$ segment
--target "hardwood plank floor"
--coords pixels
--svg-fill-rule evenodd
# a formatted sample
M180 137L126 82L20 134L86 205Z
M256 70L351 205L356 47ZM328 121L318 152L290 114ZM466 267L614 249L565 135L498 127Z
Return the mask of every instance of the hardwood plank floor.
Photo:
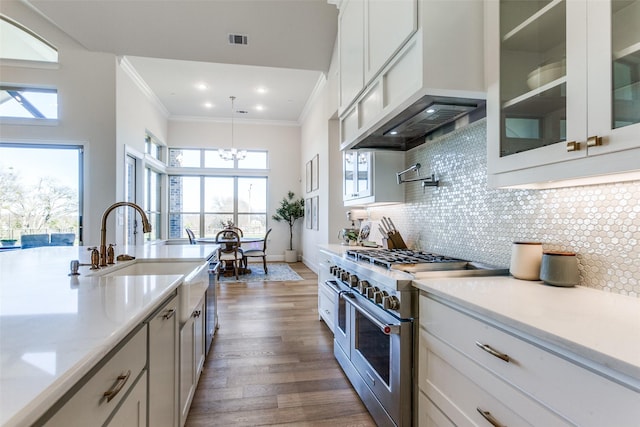
M218 304L220 325L204 368L186 423L186 427L217 426L326 426L337 427L358 426L367 427L376 425L352 387L333 356L333 336L324 323L318 320L317 303L317 276L302 263L289 264L303 279L302 281L237 283L227 282L219 284Z

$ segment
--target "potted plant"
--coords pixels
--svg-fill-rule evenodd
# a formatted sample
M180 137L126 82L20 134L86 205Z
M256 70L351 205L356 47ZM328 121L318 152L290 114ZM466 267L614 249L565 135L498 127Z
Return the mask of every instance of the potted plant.
M280 203L280 207L276 209L275 213L272 217L273 220L277 222L286 222L289 226L290 236L289 245L289 249L285 251L285 262L297 262L297 252L293 248L293 228L297 219L304 217L304 198L296 199L293 191L289 191L286 198L285 196Z

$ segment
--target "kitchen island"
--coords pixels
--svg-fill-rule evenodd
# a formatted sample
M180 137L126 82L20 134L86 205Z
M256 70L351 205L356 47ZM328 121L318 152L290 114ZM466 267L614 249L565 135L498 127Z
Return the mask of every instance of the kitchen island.
M68 276L71 259L87 263L90 257L86 247L41 247L27 250L4 252L0 256L0 426L30 425L49 409L58 399L81 379L121 341L131 333L177 290L183 279L181 274L161 275L108 276L91 275L88 267L80 267L80 276ZM123 252L135 256L137 260L161 260L165 262L204 261L217 249L217 245L168 245L157 244L122 248ZM126 261L104 269L110 270L136 261Z

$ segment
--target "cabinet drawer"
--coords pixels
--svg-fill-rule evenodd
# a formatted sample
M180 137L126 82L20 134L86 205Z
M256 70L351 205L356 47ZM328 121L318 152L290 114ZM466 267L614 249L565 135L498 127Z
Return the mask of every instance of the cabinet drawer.
M322 284L319 287L319 305L318 307L319 313L322 318L333 333L334 327L334 316L335 304L336 296L334 292Z
M423 391L419 391L418 401L419 409L418 427L455 427L455 425L440 411L438 407L434 405L429 398L425 395Z
M147 327L143 327L133 336L95 372L90 372L85 379L81 380L82 385L44 425L49 426L62 426L66 427L75 426L82 427L90 425L102 425L124 399L140 374L146 366ZM122 386L109 402L104 392L118 390L118 386Z
M485 322L453 308L424 296L420 296L420 324L431 334L447 343L478 365L491 372L577 425L586 426L614 425L618 426L637 425L636 420L640 418L640 393L607 379L584 368L562 357ZM509 362L498 358L500 354L508 356Z
M419 389L458 426L480 426L489 425L480 411L486 412L488 417L492 417L498 425L521 426L567 426L571 424L550 411L542 405L474 363L466 357L421 328L419 346Z

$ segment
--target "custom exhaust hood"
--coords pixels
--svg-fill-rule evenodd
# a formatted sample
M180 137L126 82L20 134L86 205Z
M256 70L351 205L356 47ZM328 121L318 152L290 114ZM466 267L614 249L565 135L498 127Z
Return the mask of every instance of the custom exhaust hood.
M402 151L406 151L425 143L429 139L442 135L465 126L486 116L486 100L478 99L424 95L407 107L403 109L398 113L393 112L380 121L380 125L374 126L358 138L350 145L349 149L368 149Z

